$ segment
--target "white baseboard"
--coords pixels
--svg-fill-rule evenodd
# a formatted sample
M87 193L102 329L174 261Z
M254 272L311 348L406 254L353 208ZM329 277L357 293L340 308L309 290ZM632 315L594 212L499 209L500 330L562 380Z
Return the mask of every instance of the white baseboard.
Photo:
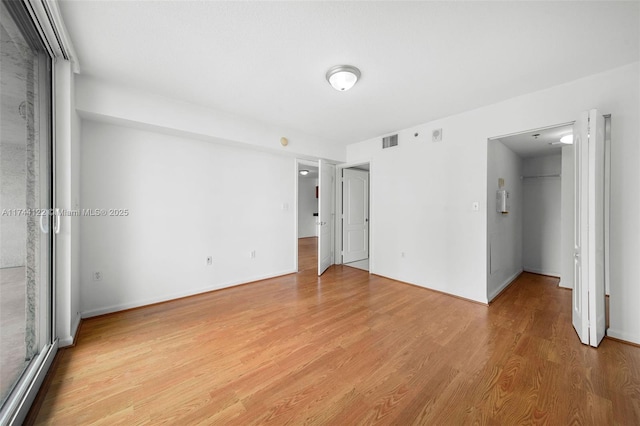
M70 346L73 344L73 337L71 336L66 336L63 338L59 338L58 341L59 347L62 348Z
M513 275L508 278L488 295L488 299L490 303L495 297L496 297L518 277L523 271L524 270L517 270Z
M542 275L550 276L560 278L560 274L558 272L540 269L535 268L531 268L526 267L522 269L524 270L523 271L532 273Z
M61 348L69 346L72 346L78 333L78 329L82 316L78 314L71 325L70 336L59 337L59 341L58 346Z
M614 329L610 328L607 331L607 336L611 337L631 343L638 345L640 345L640 336L636 335L633 335L629 333Z
M567 289L573 289L573 287L572 282L569 286L565 285L563 280L561 280L558 285L560 287Z
M149 305L157 303L165 302L185 297L191 296L225 288L236 286L266 279L273 278L298 272L293 270L288 270L272 274L252 277L245 280L229 282L182 292L178 292L142 300L134 302L124 303L86 311L82 313L82 318L88 318L96 316L120 311Z
M79 312L76 316L75 320L73 322L71 330L71 333L73 337L72 340L72 345L75 341L76 336L77 337L79 327L82 317Z
M454 292L449 288L433 285L432 283L426 284L416 281L406 277L394 275L386 275L382 273L373 272L370 269L369 274L378 276L403 283L419 287L451 296L464 300L485 305L489 304L487 299L471 297L471 295Z

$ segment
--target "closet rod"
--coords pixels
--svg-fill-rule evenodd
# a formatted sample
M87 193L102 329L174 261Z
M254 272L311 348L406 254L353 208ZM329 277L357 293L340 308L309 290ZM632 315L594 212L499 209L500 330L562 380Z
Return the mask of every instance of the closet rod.
M521 179L537 178L556 177L561 177L561 174L552 174L550 175L544 175L526 176L521 176Z

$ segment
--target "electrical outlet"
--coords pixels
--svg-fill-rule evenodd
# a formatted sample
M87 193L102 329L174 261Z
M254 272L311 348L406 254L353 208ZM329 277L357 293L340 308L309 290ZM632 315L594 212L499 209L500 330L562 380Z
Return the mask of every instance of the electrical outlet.
M213 261L212 256L208 256L206 259L206 264L207 266L211 266Z
M101 272L97 271L93 273L93 281L102 281L103 276Z
M250 258L254 259L256 256L256 251L254 250L253 249L250 253Z

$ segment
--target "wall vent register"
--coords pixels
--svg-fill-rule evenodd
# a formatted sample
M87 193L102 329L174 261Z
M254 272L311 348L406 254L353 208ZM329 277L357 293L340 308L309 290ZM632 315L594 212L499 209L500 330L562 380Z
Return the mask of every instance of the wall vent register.
M388 136L383 138L382 141L382 148L384 149L396 146L398 145L398 135L396 134L394 135Z

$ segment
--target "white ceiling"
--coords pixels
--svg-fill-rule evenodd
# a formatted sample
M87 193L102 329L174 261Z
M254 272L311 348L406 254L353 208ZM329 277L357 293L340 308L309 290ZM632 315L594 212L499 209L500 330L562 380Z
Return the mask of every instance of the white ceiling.
M59 1L60 9L78 55L82 74L218 109L277 126L294 129L345 144L352 143L562 83L639 60L640 52L640 2L394 2L250 2L186 1ZM335 92L325 80L325 71L337 64L352 64L362 71L361 81L349 92Z
M573 134L573 124L567 125L544 129L531 131L497 139L522 158L525 158L559 154L563 145L559 144L552 145L550 144L559 142L562 136Z

